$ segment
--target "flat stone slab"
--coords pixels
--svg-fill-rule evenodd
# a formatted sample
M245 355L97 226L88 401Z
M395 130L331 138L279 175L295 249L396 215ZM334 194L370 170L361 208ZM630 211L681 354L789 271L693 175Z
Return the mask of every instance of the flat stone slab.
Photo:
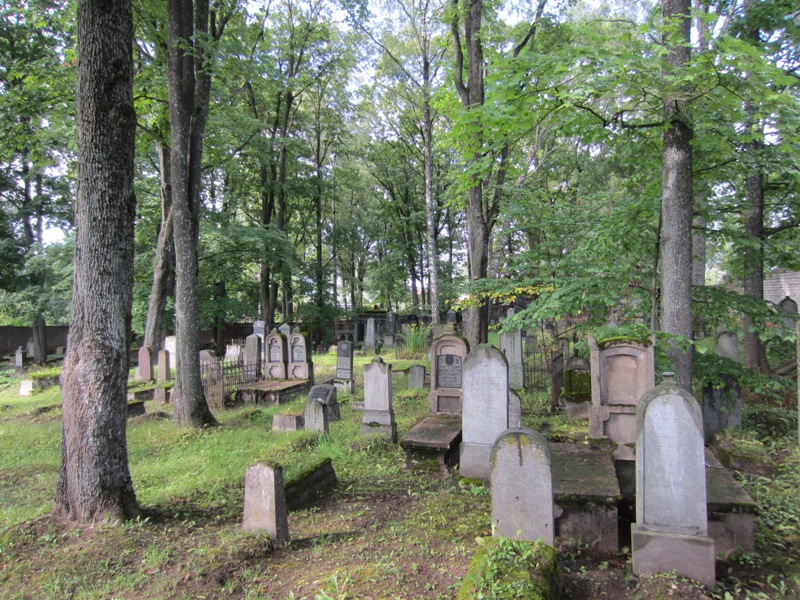
M280 413L273 416L272 431L298 431L303 429L305 422L304 415L300 414L292 414Z
M142 415L146 413L145 405L143 400L138 400L136 401L129 401L127 405L127 418L131 418Z
M714 539L716 553L728 554L739 548L745 552L755 552L755 517L757 507L754 501L734 478L730 472L722 466L709 449L705 451L708 522L709 536Z
M311 380L266 380L242 386L235 393L235 403L247 403L271 405L279 405L290 401L302 395L306 395L312 386Z
M400 443L406 455L406 467L445 472L458 462L459 448L461 441L461 415L432 415L424 419L403 436Z

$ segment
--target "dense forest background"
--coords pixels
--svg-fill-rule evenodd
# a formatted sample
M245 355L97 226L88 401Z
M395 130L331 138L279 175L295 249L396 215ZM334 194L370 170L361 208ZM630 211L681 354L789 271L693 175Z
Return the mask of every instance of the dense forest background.
M176 285L197 297L199 328L244 320L301 321L317 343L332 341L331 320L372 305L431 315L434 324L450 306L470 311L470 340L485 339L487 303L524 301L514 321L524 328L577 316L583 328L633 324L674 335L676 346L723 326L743 333L745 365L767 371L765 345L794 336L763 297L763 278L776 268L800 270L800 119L800 13L790 0L695 2L688 15L669 2L511 2L439 0L390 0L369 3L323 0L213 1L184 42L194 60L190 94L182 99L192 120L184 153L170 110L169 86L176 83L165 3L137 0L134 4L134 97L137 121L134 333L156 350L174 325ZM14 0L0 10L0 323L38 327L69 322L74 244L73 219L76 173L75 112L75 2ZM691 247L692 264L673 259L667 149L676 123L691 149L688 176L691 243L678 242L685 256ZM676 279L690 282L689 329L673 326L664 308L681 304L666 275L675 268ZM180 265L174 249L189 248L197 263Z

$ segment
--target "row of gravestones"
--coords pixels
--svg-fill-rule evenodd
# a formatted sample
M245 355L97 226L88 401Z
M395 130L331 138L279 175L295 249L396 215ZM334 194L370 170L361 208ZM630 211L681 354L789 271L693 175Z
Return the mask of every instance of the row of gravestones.
M676 572L710 586L715 584L715 564L714 541L708 534L704 444L700 407L691 395L676 386L670 377L663 384L647 392L637 403L635 414L636 430L636 523L632 524L633 574ZM517 428L503 431L493 443L490 452L490 473L493 529L496 535L531 540L541 539L552 546L556 537L551 462L549 444L541 434L529 429Z

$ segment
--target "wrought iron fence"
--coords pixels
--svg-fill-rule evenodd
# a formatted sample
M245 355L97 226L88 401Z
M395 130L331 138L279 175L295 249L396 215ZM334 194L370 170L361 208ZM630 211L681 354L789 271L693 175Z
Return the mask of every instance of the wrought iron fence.
M201 363L200 370L206 400L211 408L221 409L230 403L230 392L244 384L262 380L265 372L265 366L264 362L246 364L241 361L221 361L217 362L207 362Z

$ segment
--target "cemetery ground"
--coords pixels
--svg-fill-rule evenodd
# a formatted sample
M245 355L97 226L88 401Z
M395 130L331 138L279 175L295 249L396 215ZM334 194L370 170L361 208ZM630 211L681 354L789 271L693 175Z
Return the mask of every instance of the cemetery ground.
M53 387L25 398L18 395L19 380L7 374L0 376L0 598L162 598L337 599L454 598L481 537L491 536L489 490L454 477L405 470L400 445L360 434L361 413L350 407L351 396L339 392L343 418L330 424L330 436L318 437L305 432L271 433L271 419L277 412L303 411L304 398L279 407L246 406L216 413L222 426L200 430L179 429L169 420L171 406L146 402L147 414L129 420L129 463L143 516L119 527L108 524L81 527L54 521L50 516L59 463L61 425L59 388ZM759 506L756 552L717 559L717 587L712 591L673 575L635 578L631 575L629 550L603 555L569 539L558 542L565 598L718 599L800 597L800 453L797 448L795 411L789 398L783 406L759 405L751 398L743 431L733 436L735 450L746 459L737 476ZM265 536L242 531L244 474L248 465L265 458L283 465L287 482L325 457L331 457L339 482L336 488L289 516L290 543L275 548ZM545 393L523 393L523 424L543 432L551 441L583 441L587 423L548 413ZM405 374L396 372L412 363L385 356L394 365L395 409L400 437L428 413L427 391L405 390ZM336 355L314 356L318 379L332 375ZM360 374L368 357L356 357L356 372ZM773 462L752 459L763 451Z

